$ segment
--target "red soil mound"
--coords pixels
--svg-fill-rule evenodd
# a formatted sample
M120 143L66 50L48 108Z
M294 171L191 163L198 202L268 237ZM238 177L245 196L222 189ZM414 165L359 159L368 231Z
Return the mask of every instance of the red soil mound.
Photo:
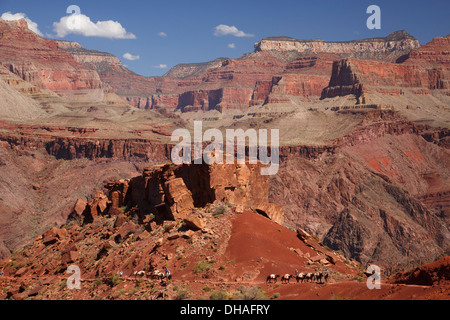
M225 255L235 260L234 266L236 274L243 274L248 273L257 276L255 280L264 281L269 274L274 273L282 275L287 273L294 274L297 268L299 272L314 271L314 267L308 264L308 258L313 258L319 254L298 238L297 233L270 220L262 216L246 210L243 214L235 215L232 219L232 228L231 235ZM327 268L338 272L347 274L353 271L341 261L337 261L336 264ZM335 256L334 252L324 249L329 255ZM336 255L336 260L340 259Z
M423 285L430 286L444 283L448 283L450 279L450 256L447 256L436 261L418 267L410 271L405 272L397 274L391 281L397 284L406 284Z

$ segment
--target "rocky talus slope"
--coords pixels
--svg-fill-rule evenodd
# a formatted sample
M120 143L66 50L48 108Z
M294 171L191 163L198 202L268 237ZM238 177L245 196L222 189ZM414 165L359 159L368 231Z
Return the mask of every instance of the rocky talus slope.
M203 166L211 188L195 185L189 185L189 175L199 175L198 167L190 165L176 166L168 165L147 167L142 175L129 180L110 182L105 185L107 193L99 192L88 202L78 199L66 224L48 230L22 249L0 263L3 272L0 282L5 289L0 293L0 298L13 300L34 299L170 300L199 299L223 300L232 299L258 300L277 299L419 299L445 299L449 288L443 282L436 286L417 289L417 284L425 285L410 278L411 287L386 282L383 274L382 290L367 290L363 266L327 248L315 237L300 229L293 231L271 220L280 218L283 214L270 217L260 209L252 210L253 204L267 202L268 188L266 179L256 173L259 166ZM272 273L293 275L296 270L303 273L330 271L327 280L298 281L292 276L288 284L267 283L267 276ZM445 260L434 263L434 269L426 265L416 270L444 270L449 264ZM75 267L79 272L79 289L71 289L71 272ZM251 179L258 179L263 188L255 191ZM158 277L167 268L171 273L170 279ZM406 276L399 274L392 281L399 284ZM244 204L230 203L234 198ZM439 271L437 279L445 279ZM235 175L237 180L229 179L230 175Z
M8 289L2 291L2 299L57 299L62 298L127 299L133 296L143 299L157 299L196 298L222 290L239 297L239 290L259 287L263 295L266 276L272 272L294 273L295 268L310 272L332 267L335 272L332 282L350 279L358 273L358 263L349 261L326 248L314 237L301 230L297 232L290 230L271 220L282 222L283 214L279 207L271 205L268 201L268 178L259 174L259 166L199 166L190 165L174 166L169 164L146 168L142 175L129 180L122 180L105 184L107 194L99 191L89 203L78 199L66 224L60 228L54 227L34 239L33 243L0 263L5 275L0 280ZM67 279L64 274L70 265L77 265L82 271L82 290L69 291L66 286ZM152 276L157 270L162 271L167 268L171 271L172 277L170 281L158 281ZM193 183L191 176L200 174L199 170L204 171L204 180ZM180 287L186 288L184 296L178 298ZM136 271L144 271L146 276L137 278ZM16 279L22 284L14 285ZM210 183L210 190L205 184Z

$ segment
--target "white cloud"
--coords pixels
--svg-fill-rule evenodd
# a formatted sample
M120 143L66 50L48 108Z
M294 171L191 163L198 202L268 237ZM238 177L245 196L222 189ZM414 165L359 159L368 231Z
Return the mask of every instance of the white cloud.
M140 56L138 55L133 55L127 52L128 53L123 54L123 58L124 58L131 61L138 60L140 59Z
M98 21L95 23L90 20L90 18L83 14L72 14L72 15L61 17L59 22L53 22L54 31L57 37L64 37L70 34L76 34L91 37L101 37L113 39L136 39L135 35L126 31L119 22L110 20L104 21Z
M228 47L234 49L236 47L234 43L231 43L227 45Z
M153 66L153 68L164 69L168 68L169 67L165 64L160 64L156 66Z
M239 30L234 26L230 26L221 24L215 27L214 35L216 36L220 36L231 35L237 37L254 37L254 35L252 34L248 34L243 31Z
M12 21L23 19L25 19L28 24L28 28L35 33L41 36L44 36L38 28L38 24L29 19L25 13L17 13L13 14L9 11L4 13L0 17L5 20Z
M158 36L163 37L167 37L167 34L164 32L160 32L159 31Z

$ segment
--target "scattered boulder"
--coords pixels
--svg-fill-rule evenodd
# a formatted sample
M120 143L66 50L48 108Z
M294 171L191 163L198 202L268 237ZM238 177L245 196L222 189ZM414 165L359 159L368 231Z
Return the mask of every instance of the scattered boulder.
M91 223L96 219L98 215L106 213L109 206L111 202L109 201L107 196L101 191L95 194L92 200L89 201L86 205L85 209L82 214L83 219L84 218L83 222L86 223Z
M155 243L155 246L159 246L158 247L162 246L163 242L164 244L164 239L163 238L159 238Z
M75 221L80 222L84 211L85 211L87 204L87 202L86 201L82 199L78 199L76 202L72 211L69 215L68 217L68 221Z
M70 237L69 233L66 228L62 228L57 231L57 237L62 240L63 239L69 238Z
M19 269L15 272L14 276L17 277L21 277L27 273L28 271L28 267L23 267Z
M35 287L30 290L25 292L26 296L29 297L37 296L44 288L44 286L40 285L39 285Z
M118 228L122 226L122 225L128 221L128 218L124 215L118 215L115 220L114 224L114 228Z
M242 214L244 211L244 207L241 205L236 205L234 208L234 212L237 214Z
M54 227L50 229L43 234L43 242L45 246L51 245L57 242L58 240L58 229L55 227Z
M77 202L76 202L72 212L78 215L79 216L81 216L86 207L87 203L86 201L82 199L78 199Z
M150 236L150 233L146 230L145 230L139 234L136 239L139 240L144 240Z
M97 252L96 260L98 260L107 255L108 251L114 246L114 242L110 241L108 241L104 243L98 253Z
M24 300L30 297L33 297L38 295L45 287L41 285L39 285L29 290L25 290L24 286L22 284L18 289L10 290L7 294L6 298L8 299L19 300Z
M253 209L258 212L258 213L263 215L275 222L281 225L283 224L284 220L284 213L281 205L267 202L268 203L263 203L253 207L251 208Z
M69 251L62 254L61 258L61 262L63 265L67 265L72 263L76 261L78 257L79 253L78 251Z
M201 230L205 228L206 226L206 222L200 217L194 214L189 214L191 215L187 215L184 219L184 221L189 228L195 231Z
M290 248L290 250L294 252L301 257L305 256L304 255L304 253L298 248Z
M298 228L297 231L297 235L300 239L300 240L304 241L310 239L311 237L311 235L304 230L300 228Z
M123 241L128 238L131 234L136 233L139 227L134 223L131 221L128 222L120 227L118 231L118 233L115 238L116 242L120 242Z
M99 213L103 214L106 213L108 207L108 203L109 203L108 199L106 197L99 200L97 205Z
M14 300L23 300L27 298L28 296L27 294L23 292L24 293L17 293L12 295L11 298Z
M164 242L164 238L159 238L155 243L152 249L152 252L156 251L156 250L162 246Z
M193 230L188 230L184 232L180 235L185 239L189 239L192 238L195 233Z
M180 234L176 231L170 233L169 234L167 238L169 240L174 240L179 238L180 236Z
M70 244L65 248L64 249L61 255L61 264L66 265L70 264L76 261L78 257L79 254L77 246L73 243L71 244Z

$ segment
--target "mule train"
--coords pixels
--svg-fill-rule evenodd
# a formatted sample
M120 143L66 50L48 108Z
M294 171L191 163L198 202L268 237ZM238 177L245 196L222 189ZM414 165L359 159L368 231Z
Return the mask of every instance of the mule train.
M136 271L133 273L136 279L137 277L142 278L146 276L150 276L151 279L158 279L162 280L166 278L166 279L171 280L171 274L167 269L166 273L162 272L158 270L154 270L153 272L137 271Z
M297 283L302 282L309 282L324 283L328 281L329 275L328 271L322 272L324 271L320 271L318 272L310 272L306 273L302 272L296 274L296 279Z
M328 271L322 272L324 271L320 271L316 272L304 272L298 273L297 271L295 276L294 276L290 274L283 274L285 275L281 276L278 274L272 274L268 275L266 279L266 283L277 283L277 279L281 277L281 283L289 284L291 278L295 278L297 282L298 283L309 282L324 283L328 281L329 275Z

